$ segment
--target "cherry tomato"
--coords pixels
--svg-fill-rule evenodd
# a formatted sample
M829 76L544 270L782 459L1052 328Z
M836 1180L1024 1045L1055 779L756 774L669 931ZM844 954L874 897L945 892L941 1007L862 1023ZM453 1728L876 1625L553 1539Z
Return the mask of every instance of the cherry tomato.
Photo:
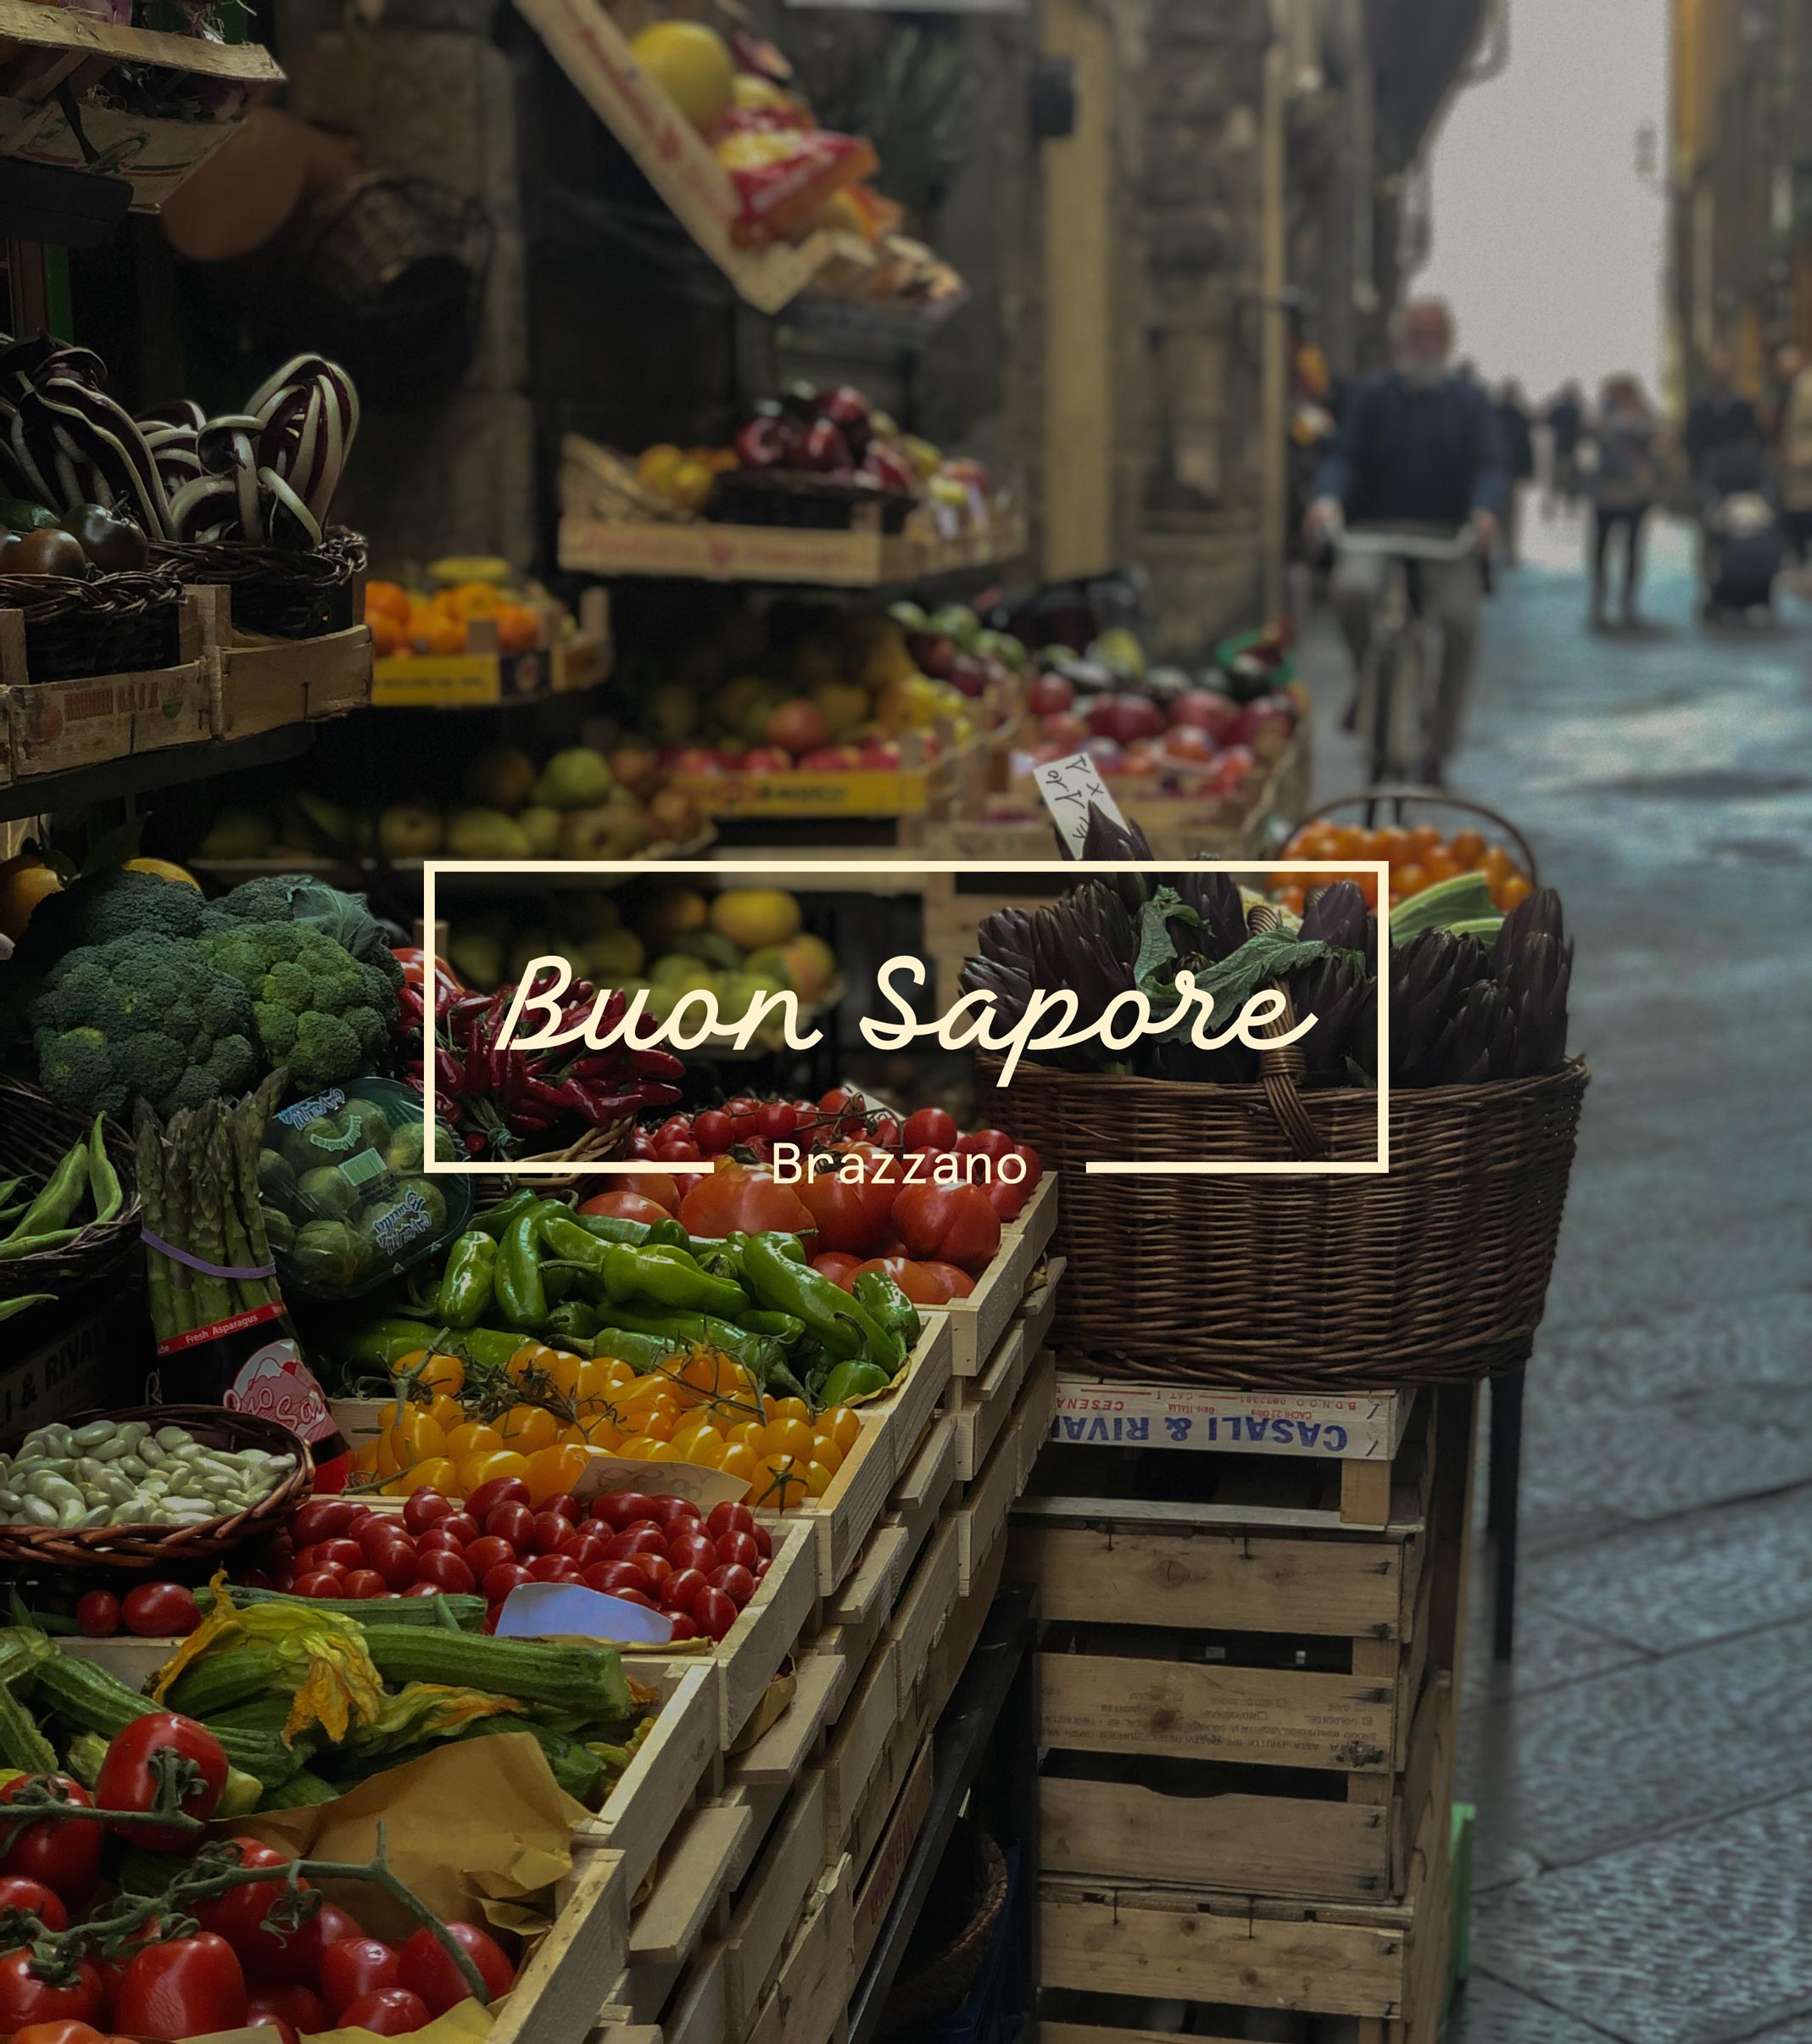
M504 1477L493 1479L477 1487L466 1502L466 1512L481 1526L496 1505L508 1502L527 1505L531 1499L527 1484L521 1477Z
M764 1561L772 1555L772 1539L767 1528L758 1522L753 1527L750 1536L755 1542L759 1552Z
M640 1529L632 1527L613 1536L607 1547L608 1558L624 1559L638 1553L666 1555L667 1537L658 1526L650 1524Z
M361 2029L379 2036L405 2034L423 2028L432 2019L431 2012L419 1996L402 1987L392 1986L360 1997L340 2012L339 2020L341 2027Z
M655 1134L657 1141L661 1140L690 1137L693 1131L693 1117L688 1114L681 1112L671 1115L656 1128Z
M608 1535L600 1531L594 1529L579 1533L572 1548L567 1550L582 1572L607 1560Z
M120 2030L140 2038L176 2040L243 2024L247 2013L247 1991L241 1962L226 1941L213 1933L202 1932L144 1946L133 1955L122 1971L112 2019Z
M67 2021L87 2023L100 2016L103 2000L102 1975L97 1964L90 1958L78 1961L74 1978L62 1985L42 1980L32 1970L33 1952L27 1946L0 1956L0 2030L16 2032L31 2026ZM99 1831L99 1826L76 1823L64 1829Z
M673 1530L698 1522L701 1516L698 1505L691 1499L676 1496L657 1496L650 1499L647 1516L663 1527Z
M527 1573L536 1582L579 1582L583 1572L575 1561L568 1555L559 1552L538 1555L527 1566Z
M295 1578L293 1586L293 1594L309 1598L340 1598L345 1595L345 1583L343 1575L337 1569L325 1568L304 1572Z
M193 1594L185 1584L164 1582L140 1585L128 1593L120 1606L120 1616L126 1629L141 1637L187 1636L201 1622Z
M669 1139L657 1142L653 1153L656 1161L670 1164L702 1161L702 1153L698 1145L689 1139Z
M647 1494L632 1491L619 1491L599 1494L592 1502L591 1516L594 1519L618 1531L638 1521L650 1518L655 1500Z
M383 1575L372 1568L359 1568L348 1571L345 1578L344 1594L348 1598L357 1600L381 1598L387 1594L389 1588Z
M335 1942L323 1950L320 1963L320 1993L335 2016L363 1995L400 1984L399 1954L392 1946L371 1936L360 1936Z
M710 1586L728 1596L739 1610L746 1606L755 1591L755 1581L750 1567L730 1562L717 1568L709 1577Z
M737 1530L719 1536L715 1543L716 1562L719 1564L740 1566L750 1569L761 1556L753 1533Z
M688 1612L677 1611L669 1606L664 1609L670 1622L672 1640L677 1642L700 1637L697 1625Z
M264 2027L274 2031L281 2044L300 2044L300 2036L295 2025L275 2011L268 2008L261 2008L254 2012L248 2006L246 2027Z
M1029 1196L1023 1181L1012 1182L996 1177L981 1189L1003 1224L1017 1220L1023 1210Z
M903 1126L895 1116L884 1113L875 1118L869 1128L867 1139L875 1148L897 1154L905 1147Z
M720 1642L733 1627L738 1615L736 1606L724 1590L708 1585L698 1593L691 1606L690 1615L701 1633Z
M517 1560L516 1551L510 1542L493 1535L484 1535L471 1542L465 1550L463 1558L475 1576L481 1580L492 1567L513 1563Z
M456 1594L469 1594L474 1589L477 1579L470 1565L461 1555L444 1550L431 1550L420 1555L416 1565L418 1579L415 1588Z
M0 1909L10 1907L36 1916L47 1930L60 1930L66 1927L69 1915L61 1898L42 1882L22 1875L0 1875Z
M689 1530L672 1535L667 1541L666 1555L675 1570L695 1569L707 1572L721 1560L712 1540L705 1533Z
M451 1501L438 1491L425 1488L410 1494L404 1504L401 1516L405 1528L413 1534L421 1535L438 1522L451 1515L454 1510Z
M946 1151L955 1147L959 1133L953 1118L942 1109L927 1108L917 1110L907 1117L904 1129L904 1148L909 1151Z
M408 1588L417 1579L420 1559L415 1541L405 1535L380 1545L371 1558L371 1565L382 1577L390 1591L399 1593Z
M455 1538L464 1545L479 1537L482 1529L477 1517L467 1505L466 1509L456 1511L438 1523L437 1531Z
M365 1563L364 1550L357 1539L348 1537L337 1537L319 1544L315 1550L315 1558L319 1566L336 1568L343 1572L361 1567Z
M757 1522L750 1508L743 1502L722 1501L713 1506L705 1522L705 1530L714 1541L729 1533L740 1532L753 1533L756 1529Z
M703 1155L716 1156L728 1150L735 1138L730 1116L721 1109L706 1109L697 1116L694 1125L693 1138Z
M488 1603L499 1603L515 1589L534 1580L528 1569L515 1562L498 1564L488 1570L481 1579L481 1588Z
M612 1590L610 1594L621 1600L628 1601L651 1611L658 1611L660 1607L655 1600L644 1587L625 1587Z
M235 1837L226 1840L243 1868L270 1871L276 1878L240 1886L197 1901L191 1911L201 1929L226 1940L243 1965L255 1969L261 1982L283 1983L312 1979L319 1953L319 1911L295 1930L278 1932L263 1927L268 1911L286 1892L289 1857L280 1850L252 1838Z
M817 1111L822 1121L843 1126L845 1132L853 1133L866 1119L866 1102L860 1092L838 1086L822 1094L817 1102Z
M248 1996L248 2020L256 2021L264 2013L274 2015L288 2024L298 2035L316 2035L332 2026L332 2012L322 1997L314 1988L299 1983L265 1985L252 1988Z
M424 1926L413 1935L401 1951L401 1976L404 1985L419 1995L437 2016L471 1995L459 1968L432 1932ZM488 2001L493 2001L507 1991L515 1980L515 1969L498 1941L478 1925L454 1919L445 1927L475 1963L483 1980Z
M343 1535L353 1523L357 1508L352 1502L343 1499L315 1498L301 1505L291 1523L291 1535L300 1547Z
M29 2024L14 2033L13 2044L103 2044L103 2033L89 2023L76 2019L63 2019Z
M400 1594L407 1597L425 1597L443 1594L438 1585L431 1582L418 1582Z
M544 1500L541 1509L555 1512L576 1527L583 1522L585 1516L584 1505L569 1494L561 1494Z
M627 1557L630 1566L637 1569L644 1579L644 1586L652 1589L658 1598L665 1583L674 1572L672 1564L664 1554L639 1553Z
M150 1712L126 1725L109 1743L96 1785L97 1807L124 1812L151 1812L158 1807L161 1785L159 1756L166 1751L176 1754L181 1780L179 1807L184 1814L204 1821L213 1814L226 1786L227 1759L217 1739L202 1723L173 1712ZM150 1851L187 1851L193 1842L193 1835L176 1827L121 1826L120 1833Z
M594 1564L583 1570L582 1578L587 1586L603 1594L616 1595L631 1589L640 1591L644 1588L646 1579L633 1563L627 1561L606 1560Z
M486 1534L506 1540L519 1553L532 1547L534 1530L534 1516L526 1503L506 1499L493 1505L483 1519Z
M84 1594L76 1604L75 1617L79 1628L85 1636L96 1639L110 1637L118 1632L120 1622L120 1604L118 1598L106 1590L92 1590Z
M793 1104L783 1101L777 1100L761 1103L755 1119L756 1133L771 1141L781 1141L791 1137L799 1128L799 1111Z
M689 1613L693 1601L699 1592L707 1586L707 1577L699 1567L677 1568L661 1586L661 1600L664 1608Z
M532 1521L529 1544L533 1550L541 1554L562 1554L569 1552L577 1546L579 1536L571 1522L555 1511L545 1510L536 1514Z
M449 1533L438 1523L430 1527L417 1537L417 1554L424 1555L435 1551L459 1555L464 1552L464 1544L455 1533Z
M330 1943L365 1935L364 1927L348 1912L330 1902L322 1902L311 1921L317 1964L319 1953Z

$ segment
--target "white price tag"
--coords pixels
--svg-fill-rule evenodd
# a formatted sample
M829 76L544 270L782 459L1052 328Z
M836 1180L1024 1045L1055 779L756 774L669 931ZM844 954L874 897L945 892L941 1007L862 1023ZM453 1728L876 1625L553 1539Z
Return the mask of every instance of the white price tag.
M1087 831L1090 806L1098 806L1111 820L1124 829L1126 821L1107 789L1091 756L1084 751L1040 765L1033 779L1071 857L1079 858Z

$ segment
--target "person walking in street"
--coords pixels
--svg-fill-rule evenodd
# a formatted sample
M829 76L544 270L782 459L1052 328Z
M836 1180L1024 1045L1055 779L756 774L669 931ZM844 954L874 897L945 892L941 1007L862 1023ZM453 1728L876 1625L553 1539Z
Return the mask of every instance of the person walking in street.
M1548 485L1544 500L1544 516L1552 517L1556 500L1570 508L1579 495L1578 451L1585 423L1584 398L1579 383L1569 380L1548 403L1544 418L1550 437Z
M1797 349L1783 349L1776 367L1784 377L1774 442L1778 470L1778 492L1786 540L1795 561L1804 568L1812 555L1812 370Z
M1715 472L1724 455L1761 449L1764 435L1754 405L1735 385L1733 357L1728 348L1714 349L1705 360L1706 388L1690 407L1682 444L1701 500L1715 487Z
M1508 460L1509 480L1504 520L1504 560L1508 567L1519 566L1521 514L1524 493L1535 472L1533 435L1530 415L1519 384L1513 378L1505 380L1498 393L1496 410Z
M1455 327L1446 302L1429 297L1408 304L1394 326L1394 369L1363 384L1349 401L1335 445L1316 479L1307 523L1313 538L1331 535L1341 524L1436 528L1451 535L1470 526L1484 557L1497 539L1508 492L1509 464L1498 422L1484 388L1449 374ZM1442 652L1424 763L1424 778L1438 785L1444 762L1458 744L1475 650L1482 588L1480 561L1421 563L1424 606L1441 628ZM1332 581L1335 606L1358 673L1363 669L1389 563L1380 554L1341 554ZM1347 723L1357 714L1357 686Z
M1657 420L1636 377L1621 373L1607 378L1602 388L1598 413L1589 431L1596 458L1589 479L1592 514L1590 540L1591 597L1588 623L1594 630L1606 624L1607 561L1612 539L1620 529L1624 543L1624 569L1620 613L1626 628L1638 623L1637 599L1642 571L1643 528L1655 499L1659 481Z

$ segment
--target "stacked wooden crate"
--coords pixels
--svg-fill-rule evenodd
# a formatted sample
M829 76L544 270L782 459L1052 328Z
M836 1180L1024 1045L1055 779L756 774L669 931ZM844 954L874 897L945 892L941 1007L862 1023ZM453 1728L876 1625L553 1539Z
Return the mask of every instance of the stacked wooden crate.
M1472 1403L1469 1391L1327 1401L1238 1393L1202 1393L1104 1384L1065 1367L1055 1440L1014 1514L1009 1572L1036 1587L1040 1614L1040 1877L1038 1973L1043 2035L1090 2044L1164 2029L1141 2004L1178 2000L1197 2006L1187 2029L1224 2037L1281 2035L1250 2010L1357 2019L1359 2044L1434 2044L1445 1996L1447 1864L1458 1636L1464 1588ZM1377 1472L1356 1483L1349 1464Z
M1055 1364L1036 1361L1053 1308L1056 1272L1044 1259L1058 1198L1055 1179L1040 1187L971 1298L934 1317L901 1388L886 1401L823 1497L769 1525L808 1528L815 1560L815 1603L797 1644L785 1709L757 1708L694 1779L691 1807L628 1918L628 1961L601 2011L599 2044L811 2044L831 2037L872 1951L929 1801L931 1734L979 1634L1004 1565L1007 1516L1051 1425Z

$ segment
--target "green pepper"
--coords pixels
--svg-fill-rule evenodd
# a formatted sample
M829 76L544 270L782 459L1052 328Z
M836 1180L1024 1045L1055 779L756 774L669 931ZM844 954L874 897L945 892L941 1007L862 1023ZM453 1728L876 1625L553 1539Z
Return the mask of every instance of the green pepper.
M338 1338L334 1350L345 1363L359 1367L390 1369L405 1354L435 1349L434 1326L423 1321L394 1316L375 1319ZM482 1327L454 1332L449 1347L490 1367L504 1367L523 1345L523 1334Z
M544 1203L538 1221L541 1243L549 1254L566 1261L575 1262L601 1275L605 1245L594 1236L574 1217L553 1203Z
M826 1376L820 1394L822 1407L848 1404L850 1399L869 1396L887 1390L894 1381L879 1364L859 1360L841 1361Z
M77 1142L61 1159L15 1229L7 1239L8 1243L26 1237L53 1234L63 1229L74 1213L89 1181L89 1153L86 1137ZM56 1246L47 1243L39 1246Z
M461 1330L475 1326L493 1304L498 1243L481 1228L474 1227L459 1237L449 1250L435 1298L435 1311L447 1327Z
M639 1375L645 1375L689 1351L690 1341L674 1336L657 1336L605 1326L594 1332L583 1346L592 1357L625 1361Z
M717 1349L746 1364L765 1384L768 1372L783 1355L778 1343L720 1318L695 1311L674 1309L636 1310L614 1305L608 1311L609 1325L594 1339L593 1354L616 1354L609 1346L615 1329L661 1338L686 1349L696 1344Z
M798 1398L809 1405L814 1405L806 1385L794 1372L786 1360L783 1359L771 1365L761 1388L771 1395Z
M87 1140L89 1176L98 1223L106 1223L116 1219L124 1204L123 1187L118 1174L106 1152L102 1133L104 1116L98 1114Z
M634 1247L654 1245L690 1249L691 1239L679 1222L670 1217L652 1224L637 1222L607 1215L578 1214L571 1217L576 1226L599 1242Z
M737 1316L737 1323L749 1332L776 1340L789 1349L798 1344L805 1334L805 1323L794 1315L745 1308Z
M519 1213L505 1234L496 1256L493 1276L494 1298L502 1316L510 1326L527 1332L538 1327L548 1311L547 1293L539 1265L540 1222L538 1203Z
M531 1189L526 1188L516 1192L498 1205L475 1215L473 1225L499 1240L524 1211L544 1204L541 1196Z
M613 1245L605 1252L604 1276L606 1293L614 1304L647 1298L660 1305L733 1319L746 1309L749 1299L741 1287L728 1280L709 1276L687 1252L667 1247L650 1246L639 1248Z
M857 1276L854 1283L854 1296L884 1327L899 1337L908 1354L919 1338L923 1326L917 1309L895 1280L881 1271L867 1271Z
M597 1332L601 1322L598 1311L585 1301L570 1300L555 1306L548 1315L544 1332L550 1343L555 1339L576 1345L585 1343Z
M898 1333L878 1324L867 1308L821 1273L793 1262L780 1245L789 1238L772 1232L751 1237L744 1253L746 1279L762 1307L794 1315L840 1360L864 1354L894 1376L904 1360L906 1348Z

